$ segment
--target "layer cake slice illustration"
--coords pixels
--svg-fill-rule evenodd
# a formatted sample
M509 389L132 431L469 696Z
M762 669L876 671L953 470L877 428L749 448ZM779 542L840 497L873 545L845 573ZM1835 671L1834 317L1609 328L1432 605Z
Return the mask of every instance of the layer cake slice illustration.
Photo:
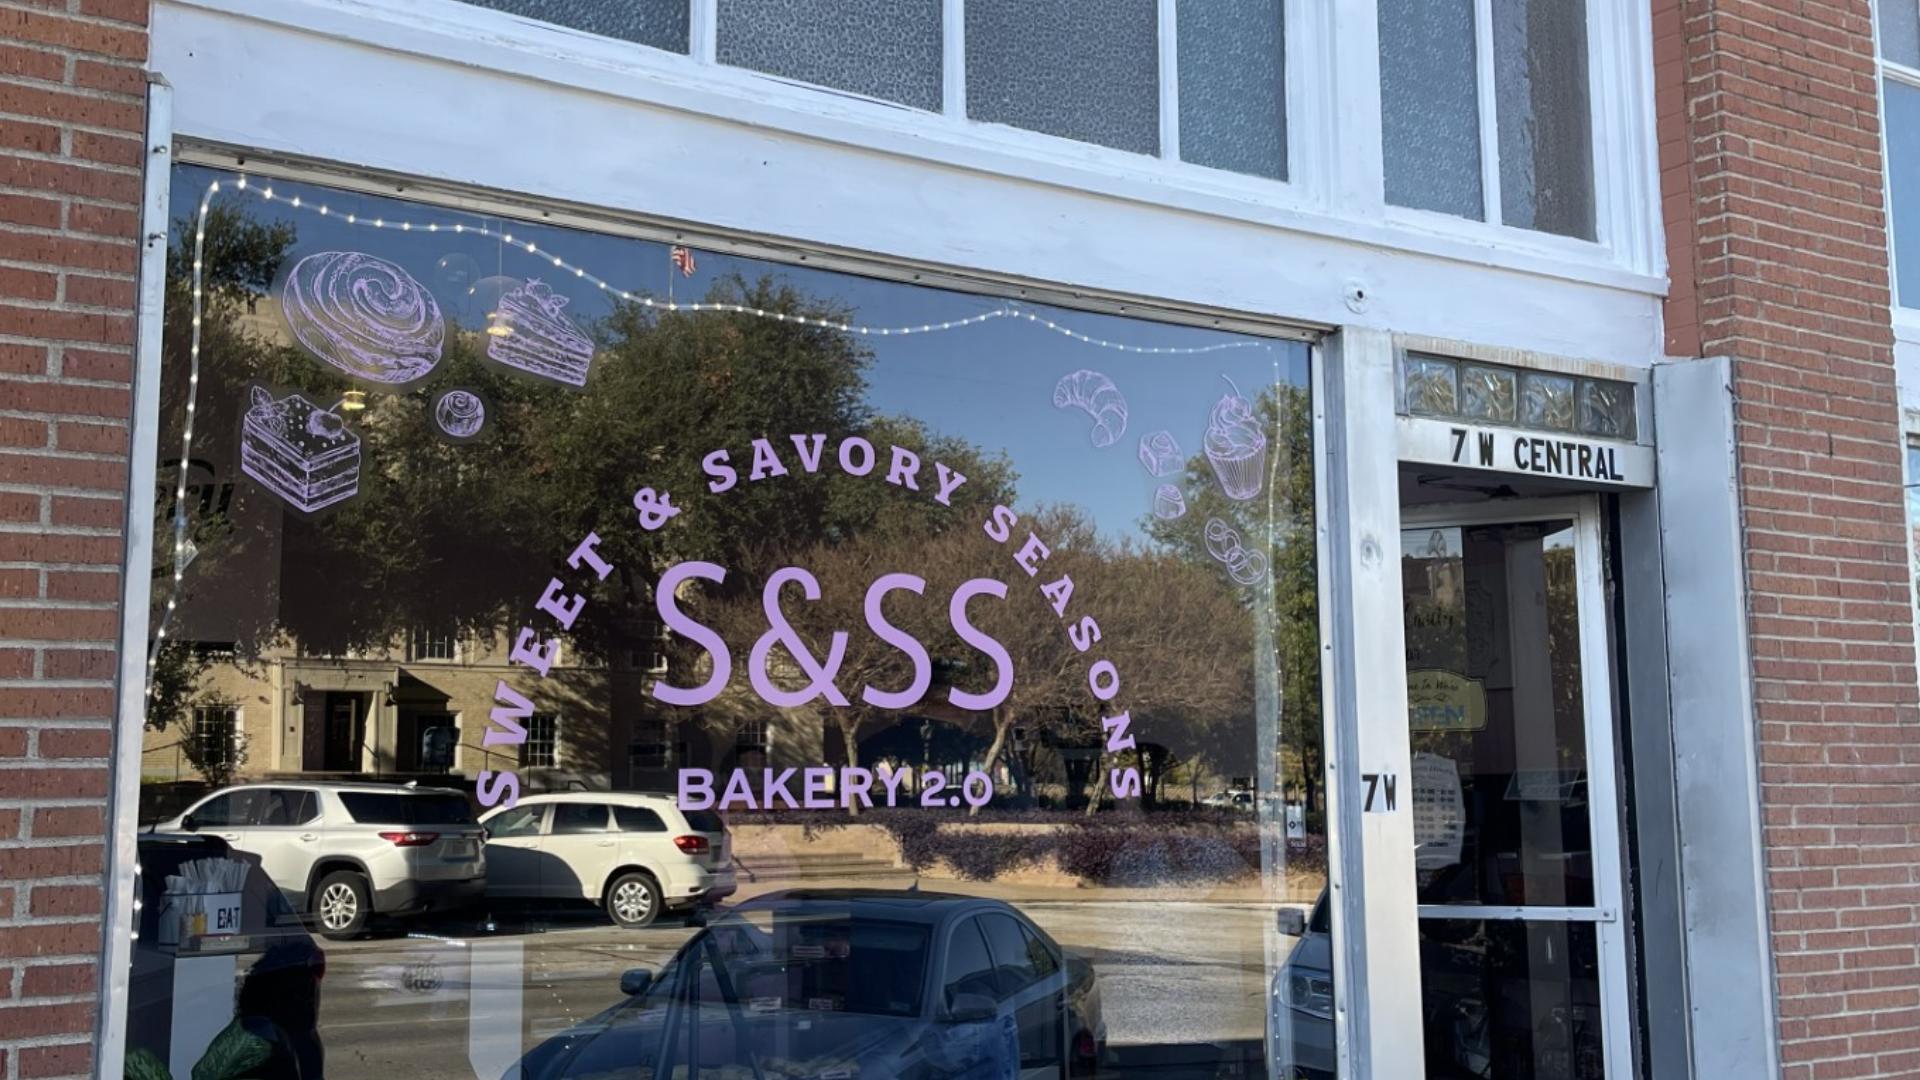
M251 409L245 414L241 439L241 471L304 512L311 512L357 495L361 461L361 442L339 416L318 407L297 393L276 400L266 389L256 386L251 389Z

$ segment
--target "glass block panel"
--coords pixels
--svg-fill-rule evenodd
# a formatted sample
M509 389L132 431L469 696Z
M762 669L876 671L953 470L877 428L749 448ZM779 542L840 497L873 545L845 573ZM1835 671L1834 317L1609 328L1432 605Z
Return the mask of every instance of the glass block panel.
M1920 0L1878 0L1879 35L1881 54L1885 60L1920 69Z
M1382 0L1378 3L1385 194L1389 204L1443 212L1478 220L1485 218L1480 169L1478 98L1476 84L1473 0Z
M1630 439L1635 435L1634 388L1629 384L1588 380L1582 380L1579 390L1579 427L1583 433L1604 437Z
M1884 104L1888 157L1886 171L1890 180L1891 196L1890 210L1896 275L1896 301L1900 306L1920 309L1920 88L1889 79L1884 81Z
M1552 430L1571 431L1575 429L1575 381L1574 377L1534 372L1523 372L1520 376L1520 421L1523 425Z
M970 117L1133 152L1158 153L1158 21L1156 0L1110 0L1096 5L1067 0L968 0L964 8L967 64L967 112Z
M1177 0L1180 155L1183 160L1215 168L1278 179L1287 178L1287 143L1283 11L1283 0Z
M1420 415L1453 416L1458 408L1458 398L1455 366L1452 361L1430 357L1410 356L1404 362L1405 397L1408 413Z
M942 0L719 0L717 19L717 56L720 62L931 111L941 108L942 70Z
M689 49L688 0L464 0L471 4L590 33L685 54Z
M1468 365L1460 369L1460 413L1462 417L1484 420L1492 423L1511 424L1517 420L1517 377L1514 371L1502 369Z
M1595 236L1593 178L1585 3L1581 0L1492 0L1502 220L1504 224L1591 240Z

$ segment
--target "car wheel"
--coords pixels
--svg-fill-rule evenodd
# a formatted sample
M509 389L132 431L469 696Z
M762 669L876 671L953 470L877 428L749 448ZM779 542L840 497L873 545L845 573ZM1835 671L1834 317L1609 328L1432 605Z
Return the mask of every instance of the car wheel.
M636 928L648 926L658 917L662 906L659 887L651 875L637 871L620 874L608 887L605 898L605 907L611 919L621 927Z
M328 939L341 940L353 938L363 932L372 913L370 892L364 878L356 872L341 870L327 874L319 883L314 894L312 908L321 934Z

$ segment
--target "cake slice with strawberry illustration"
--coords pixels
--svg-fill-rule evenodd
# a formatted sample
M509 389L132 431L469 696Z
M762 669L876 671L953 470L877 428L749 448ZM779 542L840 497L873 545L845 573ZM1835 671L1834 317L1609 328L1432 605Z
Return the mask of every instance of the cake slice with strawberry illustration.
M241 439L241 471L299 509L309 513L357 495L361 461L361 442L338 415L320 408L295 392L277 400L265 388L251 387L251 406L243 419Z
M594 351L593 343L563 311L569 300L538 280L530 280L504 294L490 320L488 354L491 359L540 377L575 386L584 386Z

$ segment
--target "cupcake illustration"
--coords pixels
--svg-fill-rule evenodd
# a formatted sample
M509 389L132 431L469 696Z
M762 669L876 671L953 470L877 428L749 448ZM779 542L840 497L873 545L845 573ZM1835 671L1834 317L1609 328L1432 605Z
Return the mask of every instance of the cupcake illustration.
M1254 419L1253 404L1240 395L1236 386L1228 379L1232 392L1221 397L1212 408L1203 442L1204 453L1211 464L1223 490L1229 498L1242 501L1255 499L1263 488L1267 455L1267 442Z

